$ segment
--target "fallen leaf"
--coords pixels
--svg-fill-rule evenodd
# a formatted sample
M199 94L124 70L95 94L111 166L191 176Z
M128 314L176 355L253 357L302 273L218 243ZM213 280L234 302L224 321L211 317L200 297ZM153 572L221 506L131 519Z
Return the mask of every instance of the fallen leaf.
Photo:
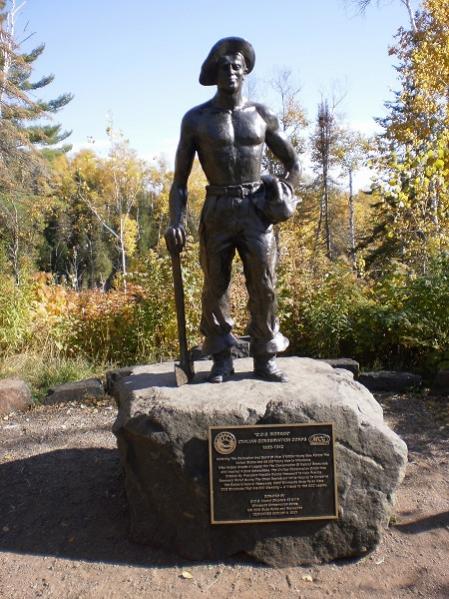
M193 579L193 575L188 571L183 571L181 575L182 578L185 579Z

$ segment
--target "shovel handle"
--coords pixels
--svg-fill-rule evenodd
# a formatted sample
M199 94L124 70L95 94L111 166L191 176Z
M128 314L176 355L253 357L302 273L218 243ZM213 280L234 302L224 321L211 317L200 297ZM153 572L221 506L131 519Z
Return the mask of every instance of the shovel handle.
M174 283L175 301L178 330L178 335L180 351L180 367L184 372L189 383L194 377L193 365L188 351L186 331L185 304L180 256L180 252L172 252L171 257ZM177 377L177 381L181 379L183 377Z

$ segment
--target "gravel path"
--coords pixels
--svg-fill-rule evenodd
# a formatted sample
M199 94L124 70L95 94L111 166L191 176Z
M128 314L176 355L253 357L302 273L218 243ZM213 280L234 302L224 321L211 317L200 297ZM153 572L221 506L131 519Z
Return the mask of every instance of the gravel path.
M69 599L181 598L192 599L200 597L254 599L294 597L311 599L329 596L345 598L449 598L449 405L447 400L430 401L422 396L379 395L388 422L408 444L410 453L406 478L398 493L394 526L387 530L380 547L366 558L307 568L273 569L237 558L218 563L188 563L173 555L129 543L126 539L127 515L118 455L111 429L116 414L112 400L107 399L94 403L41 407L0 420L0 599L48 598Z

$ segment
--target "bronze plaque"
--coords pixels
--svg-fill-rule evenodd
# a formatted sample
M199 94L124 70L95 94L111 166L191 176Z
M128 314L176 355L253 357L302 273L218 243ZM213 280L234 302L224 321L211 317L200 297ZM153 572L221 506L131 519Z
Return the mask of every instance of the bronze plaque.
M335 471L333 425L328 423L309 424L267 425L214 427L209 427L209 450L211 517L211 524L225 524L294 521L337 518L337 500Z

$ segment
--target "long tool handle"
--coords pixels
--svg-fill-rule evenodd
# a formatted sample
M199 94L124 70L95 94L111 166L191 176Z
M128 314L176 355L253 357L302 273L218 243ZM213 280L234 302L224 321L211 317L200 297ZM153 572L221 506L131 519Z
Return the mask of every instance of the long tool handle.
M183 281L182 276L180 256L179 252L171 253L172 265L174 284L176 312L177 316L178 334L180 350L180 363L175 372L178 386L192 380L194 376L193 365L188 351L186 331L185 306ZM184 375L187 380L183 380L183 373ZM180 367L182 372L178 372Z

